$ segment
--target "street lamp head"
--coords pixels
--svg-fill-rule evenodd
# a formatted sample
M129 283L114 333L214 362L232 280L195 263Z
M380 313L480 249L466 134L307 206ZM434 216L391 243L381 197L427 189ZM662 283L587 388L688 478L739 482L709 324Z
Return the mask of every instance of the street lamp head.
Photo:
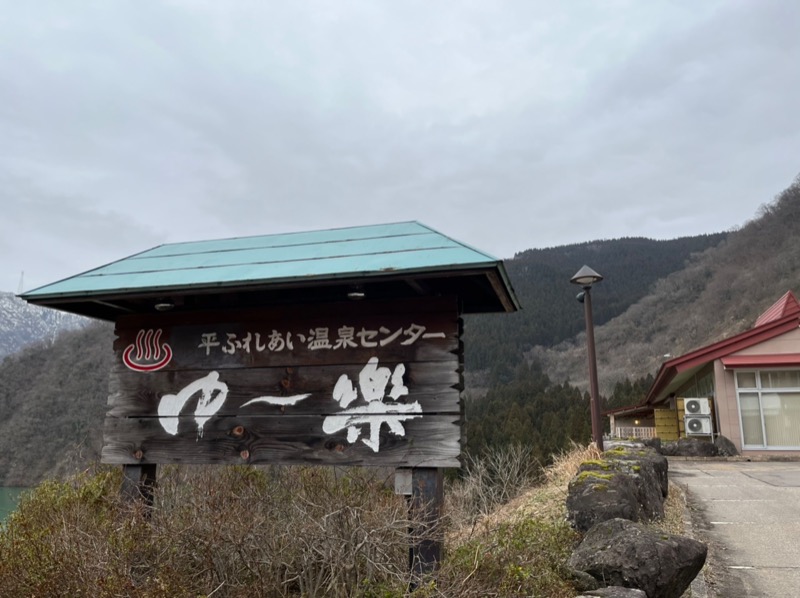
M570 280L571 283L579 285L585 288L590 287L595 283L603 280L602 276L588 266L584 265Z

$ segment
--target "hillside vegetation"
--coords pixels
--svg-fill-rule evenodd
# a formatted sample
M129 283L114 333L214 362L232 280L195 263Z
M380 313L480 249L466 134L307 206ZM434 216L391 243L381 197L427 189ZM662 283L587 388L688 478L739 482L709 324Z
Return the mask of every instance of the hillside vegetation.
M693 257L685 267L657 281L650 293L631 305L625 312L596 329L598 369L602 392L609 393L618 382L655 373L667 354L676 356L743 331L753 326L758 316L789 290L797 292L800 288L800 176L772 202L761 207L758 216L727 237L721 244ZM543 344L528 353L528 358L539 363L553 379L570 380L582 388L586 387L585 333L574 338L552 347ZM608 287L618 283L608 276L600 285ZM603 302L598 288L596 304Z
M586 263L609 280L598 284L593 292L595 323L600 326L626 311L628 307L649 294L657 281L684 268L691 257L723 242L728 234L718 233L663 241L639 238L596 241L545 249L530 249L505 262L509 277L522 305L522 310L511 314L493 314L469 316L465 330L466 364L469 371L485 370L489 371L489 383L509 381L524 352L535 346L552 346L571 338L584 329L583 309L575 299L579 288L568 281Z
M16 354L5 358L0 366L0 486L28 486L46 477L74 470L97 458L102 444L102 422L107 408L108 378L113 356L111 326L94 323L84 329L64 332L51 344L47 343L31 346Z

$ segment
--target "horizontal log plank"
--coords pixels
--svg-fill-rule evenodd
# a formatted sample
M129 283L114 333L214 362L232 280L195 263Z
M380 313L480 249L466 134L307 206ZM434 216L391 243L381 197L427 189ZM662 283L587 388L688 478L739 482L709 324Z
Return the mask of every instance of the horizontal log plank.
M377 357L382 361L406 362L413 361L448 361L464 352L455 338L418 341L415 345L407 347L397 345L382 347L335 349L311 351L295 346L294 350L284 349L276 352L256 350L253 337L250 354L239 350L232 354L225 353L218 347L208 354L198 346L205 329L198 328L194 331L187 329L177 332L163 329L160 345L168 344L171 355L169 362L158 370L174 371L185 369L223 369L265 367L288 367L302 364L309 365L364 364L372 357ZM147 366L162 360L165 353L160 354L159 358L137 359L135 347L135 331L115 351L115 364L124 368L123 356L128 352L131 361ZM222 345L226 344L224 332L216 336ZM237 339L243 338L238 334Z
M140 316L120 318L117 323L114 347L119 364L125 355L134 363L146 367L156 364L164 369L256 367L308 364L364 363L372 356L399 361L422 361L449 360L453 353L459 353L460 320L455 311L441 312L411 312L403 310L364 314L354 311L350 314L331 313L324 306L300 308L241 312L237 311L215 312L216 320L206 313L200 321L188 314L173 318L156 314L144 319ZM168 351L171 355L165 367L161 361ZM151 331L151 337L136 337Z
M330 391L312 393L295 404L281 404L273 399L252 401L255 395L232 386L223 405L215 412L215 416L223 416L244 414L281 416L298 415L334 415L341 410L340 404L332 398ZM452 388L426 388L414 390L397 400L385 399L387 404L405 405L418 403L423 414L462 414L462 404L459 391ZM158 417L158 403L164 394L144 390L135 396L128 394L115 397L115 404L107 413L107 417ZM192 415L198 403L199 392L180 410L183 415ZM358 401L351 406L365 405L364 401Z
M346 375L359 395L353 406L366 403L359 385L359 376L363 366L353 366L307 366L292 368L269 368L222 370L217 372L215 395L224 384L226 396L222 405L215 413L219 415L235 415L246 409L248 414L330 414L340 411L340 405L332 396L341 375ZM206 371L161 371L142 374L117 367L110 377L109 415L114 417L157 416L159 403L165 395L175 395L201 379L207 379L211 373ZM386 402L403 404L419 402L424 413L461 413L460 393L462 378L457 361L449 362L429 362L404 364L403 384L408 388L408 394L401 396L395 401L387 398ZM197 390L187 397L181 412L188 413L193 411L201 396L201 391ZM243 408L243 404L260 397L287 398L273 401L262 400ZM393 373L398 363L378 363L378 367L387 367ZM307 394L311 396L298 399L293 405L291 397L301 397ZM387 393L394 387L390 383L385 389Z
M234 306L221 307L213 310L182 312L179 305L174 311L122 315L117 320L118 325L127 328L138 328L155 323L159 326L206 324L220 322L232 322L261 319L282 320L302 319L311 315L323 315L333 317L381 316L397 314L445 314L449 317L458 317L458 299L453 296L448 297L428 297L397 300L367 301L348 301L320 304L296 305L279 304L257 308L238 308Z
M362 426L361 439L348 443L346 430L327 435L322 429L324 418L319 416L255 417L216 417L206 422L200 437L193 418L182 418L176 437L167 433L156 418L106 418L102 462L112 464L178 463L191 464L288 464L345 465L404 467L458 467L461 447L459 442L461 422L457 416L433 415L403 422L405 436L393 434L385 423L381 427L379 451L375 452L361 440L370 435L369 426Z

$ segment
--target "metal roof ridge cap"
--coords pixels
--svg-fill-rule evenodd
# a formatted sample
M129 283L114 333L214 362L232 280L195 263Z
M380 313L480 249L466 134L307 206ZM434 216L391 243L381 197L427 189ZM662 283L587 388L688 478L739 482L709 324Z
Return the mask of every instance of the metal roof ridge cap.
M317 233L355 229L359 229L383 226L393 226L412 223L426 226L414 220L401 221L337 227L308 231L310 230L303 230L266 234L257 234L226 237L215 239L206 239L190 241L178 241L171 243L164 243L144 251L149 251L164 246L173 246L209 242L218 242L265 237L284 235L295 235L313 233ZM132 258L144 252L139 252L127 257Z
M345 239L309 242L305 243L288 243L279 245L254 247L208 250L210 251L177 253L166 255L157 255L151 256L143 255L161 247L173 247L184 244L232 241L242 239L251 239L273 237L285 234L281 233L274 235L257 235L249 237L241 237L225 239L216 239L169 244L164 244L124 258L133 260L160 259L167 257L179 257L183 256L239 252L244 251L254 251L268 249L277 249L351 242L359 242L377 239L383 239L409 237L429 233L420 232L416 233L400 233L389 235L365 237L358 239ZM285 233L289 234L305 234L311 232L326 232L324 231L301 231L297 233ZM439 235L456 244L461 243L444 235ZM363 227L349 227L353 228L365 228ZM342 229L329 229L333 230L344 230ZM433 231L429 234L437 234ZM104 267L112 264L106 264Z

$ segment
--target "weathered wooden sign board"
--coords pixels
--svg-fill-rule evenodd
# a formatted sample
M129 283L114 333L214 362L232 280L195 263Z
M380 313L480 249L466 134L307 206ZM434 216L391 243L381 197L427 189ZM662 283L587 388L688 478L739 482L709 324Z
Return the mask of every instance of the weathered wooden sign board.
M116 320L115 362L111 375L109 405L104 431L103 462L123 465L178 463L245 463L344 465L439 468L460 466L463 373L462 325L455 296L376 302L353 302L271 307L257 310L219 310L197 313L156 314L123 316Z

